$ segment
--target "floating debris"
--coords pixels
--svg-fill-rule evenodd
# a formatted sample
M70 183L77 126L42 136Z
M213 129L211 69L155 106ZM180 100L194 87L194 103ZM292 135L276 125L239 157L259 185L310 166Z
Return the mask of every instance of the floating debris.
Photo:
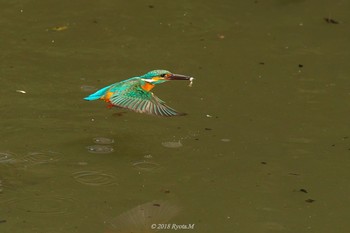
M223 34L217 34L217 37L220 39L225 39L225 35Z
M168 194L172 192L168 189L161 189L161 192L166 193L164 194Z
M164 142L160 143L165 147L170 148L178 148L183 146L181 142L180 141L174 142L175 141L170 141L168 142Z
M108 144L112 144L114 143L114 139L102 137L95 137L97 138L93 138L93 142L97 144L104 144L104 145Z
M334 24L339 24L339 22L331 18L327 17L324 18L324 19L327 23Z
M310 199L307 199L304 201L308 203L312 203L316 200L312 199L308 198Z
M85 148L89 151L87 152L101 154L112 153L114 151L113 147L105 145L90 145L92 146L88 146Z
M190 87L192 87L194 78L192 77L188 80L190 81L189 86Z
M287 173L290 175L297 176L301 175L298 173Z
M306 189L301 188L300 190L299 188L299 191L304 193L308 193Z
M26 94L26 91L22 90L16 90L17 94L18 93Z
M230 142L231 140L232 139L224 138L220 140L223 142Z
M64 26L56 26L51 28L52 31L63 31L68 29L68 26L66 25L62 25Z

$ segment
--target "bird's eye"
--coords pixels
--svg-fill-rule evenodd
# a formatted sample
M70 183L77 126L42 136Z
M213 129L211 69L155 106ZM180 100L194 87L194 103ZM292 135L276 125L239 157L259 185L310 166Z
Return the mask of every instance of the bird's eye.
M165 72L164 74L161 74L160 77L165 77L166 76Z

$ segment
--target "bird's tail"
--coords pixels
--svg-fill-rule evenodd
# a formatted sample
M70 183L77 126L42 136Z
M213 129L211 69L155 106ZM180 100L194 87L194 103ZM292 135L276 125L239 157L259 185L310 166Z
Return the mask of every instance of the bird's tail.
M110 87L112 85L105 87L88 96L84 98L84 99L89 101L99 99L105 95L107 91Z

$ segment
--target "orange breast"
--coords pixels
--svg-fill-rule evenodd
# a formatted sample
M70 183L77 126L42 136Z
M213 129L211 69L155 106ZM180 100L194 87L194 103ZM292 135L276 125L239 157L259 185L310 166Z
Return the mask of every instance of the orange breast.
M102 97L100 98L106 102L111 102L109 100L110 98L113 94L114 93L109 91Z
M142 86L141 86L143 90L148 91L149 91L154 88L155 85L151 84L152 83L144 82L146 83Z

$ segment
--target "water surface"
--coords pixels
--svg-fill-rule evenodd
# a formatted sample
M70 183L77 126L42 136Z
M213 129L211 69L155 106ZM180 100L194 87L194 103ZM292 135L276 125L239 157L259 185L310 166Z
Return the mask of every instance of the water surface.
M196 224L192 232L346 232L350 229L347 219L349 207L350 144L349 113L349 35L349 3L343 0L331 1L276 0L264 1L184 1L40 1L20 0L1 3L1 59L0 80L1 84L0 179L0 233L39 232L108 232L105 222L153 200L177 201L183 210L169 220L170 224ZM193 87L188 87L188 82L169 82L153 89L156 94L177 110L189 113L186 117L161 118L107 108L103 102L85 102L83 97L106 85L159 68L196 77ZM105 143L108 138L114 143Z

